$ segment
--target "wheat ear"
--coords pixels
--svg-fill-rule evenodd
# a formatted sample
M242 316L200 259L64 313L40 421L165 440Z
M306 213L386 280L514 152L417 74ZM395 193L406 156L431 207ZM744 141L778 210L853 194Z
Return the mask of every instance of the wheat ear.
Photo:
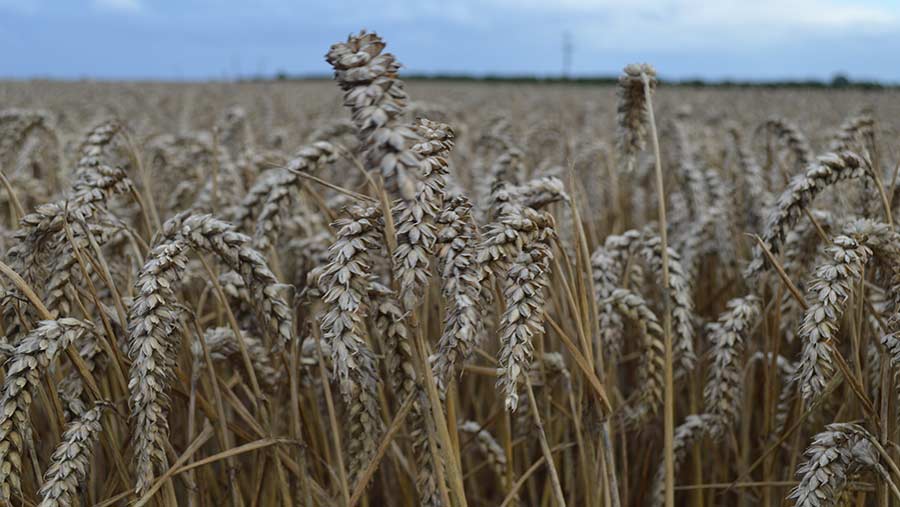
M533 337L544 332L543 326L545 307L544 289L549 285L550 265L553 253L549 241L556 236L551 216L541 212L534 212L543 224L536 237L524 245L506 271L503 288L506 304L499 328L501 346L498 371L498 386L505 396L505 405L508 411L515 411L518 405L517 382L520 376L527 373L533 352Z
M439 341L433 367L439 392L446 393L447 384L455 372L457 365L467 360L477 344L484 330L483 315L483 304L489 300L488 289L485 285L486 274L483 267L476 259L477 231L471 216L471 203L463 196L453 196L446 204L437 221L440 227L438 238L439 248L437 254L442 285L442 293L449 306L445 314L443 331Z
M673 455L674 467L676 472L687 458L692 447L705 436L709 435L710 430L715 422L715 417L709 414L688 415L682 424L675 428L673 440ZM659 507L665 505L665 464L660 462L653 480L653 487L650 498L650 506Z
M816 435L805 453L808 459L797 471L801 481L791 492L789 498L794 500L796 507L831 507L837 505L850 476L866 468L880 469L880 465L874 439L865 429L855 424L841 423L827 425L826 430Z
M7 365L0 404L0 473L0 500L9 501L13 492L20 492L24 434L29 431L29 410L42 375L61 353L85 333L92 332L93 326L78 319L68 318L56 320L41 321L36 328L25 336L17 346Z
M737 420L743 384L743 372L741 367L745 344L760 312L759 300L753 295L729 300L726 310L713 325L709 326L710 333L709 340L712 344L712 363L704 390L705 412L716 417L714 432L718 433L732 426Z
M379 228L380 214L377 208L353 206L346 209L347 217L339 219L334 225L337 239L330 249L329 262L316 273L318 287L322 294L326 312L320 319L324 340L332 349L333 377L338 381L343 398L350 411L348 432L351 438L348 448L350 474L354 477L363 469L375 452L381 425L377 394L378 378L374 354L364 338L364 319L368 296L370 269L369 250L379 247L381 235Z
M383 52L386 45L378 35L363 31L356 35L350 35L346 42L332 45L325 58L334 69L334 77L344 92L344 105L349 108L366 154L366 165L369 170L380 172L389 191L398 193L403 200L410 201L415 199L416 188L415 181L419 168L419 155L411 149L411 144L419 140L418 135L410 128L400 124L400 119L406 110L408 98L403 82L396 77L400 67L393 54Z
M637 422L647 416L654 414L663 400L663 373L664 356L663 329L656 316L641 296L628 290L619 288L613 291L609 298L602 303L609 304L619 312L631 319L640 327L641 339L640 349L641 359L638 376L639 392L637 398L637 407L627 417L633 422Z
M846 151L837 153L832 153L819 157L816 162L810 165L804 174L795 176L778 199L774 209L770 212L762 239L767 248L774 254L780 253L788 228L792 228L802 214L804 208L808 207L819 194L829 187L841 181L864 177L867 173L864 159L851 152ZM754 257L747 271L746 277L751 278L756 275L764 268L765 262L761 247L757 246L754 251Z
M651 90L656 87L656 71L648 64L630 64L624 68L623 73L619 78L617 89L617 149L627 171L633 170L637 155L644 147L646 142L649 113L644 86L643 75L649 76Z
M807 291L808 306L797 334L803 342L802 356L798 369L800 391L805 401L810 402L823 391L829 379L835 371L831 348L834 344L840 320L846 307L846 302L859 279L864 265L872 254L871 250L848 236L837 236L833 242L833 246L828 248L828 259L817 267L813 279Z
M67 427L58 446L51 457L51 463L45 473L44 482L39 491L41 502L38 507L69 507L76 504L75 500L78 489L89 473L92 454L102 429L100 420L105 406L99 404L85 412Z

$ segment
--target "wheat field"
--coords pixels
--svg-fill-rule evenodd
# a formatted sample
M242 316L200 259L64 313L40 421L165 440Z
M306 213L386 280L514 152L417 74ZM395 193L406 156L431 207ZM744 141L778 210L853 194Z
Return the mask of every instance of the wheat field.
M0 331L0 505L31 506L674 506L899 506L900 234L893 225L898 195L900 91L668 87L647 63L626 66L617 85L403 82L399 61L376 34L361 32L322 49L335 80L229 83L0 82Z

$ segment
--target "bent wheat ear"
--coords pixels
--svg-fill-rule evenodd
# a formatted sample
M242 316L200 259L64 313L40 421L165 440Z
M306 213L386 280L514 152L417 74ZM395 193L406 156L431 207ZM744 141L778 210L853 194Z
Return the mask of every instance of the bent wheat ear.
M275 389L283 373L277 369L273 363L269 352L261 340L248 331L242 330L241 335L256 375L261 381L265 388L271 391ZM205 330L203 338L206 342L211 358L215 360L235 359L240 362L240 346L233 330L228 327L219 327ZM191 348L194 362L192 373L195 378L200 375L205 364L202 347L196 336Z
M591 255L591 262L595 301L597 305L600 330L600 339L605 354L615 360L621 356L624 334L624 324L620 315L609 301L609 299L618 286L620 277L616 260L602 245Z
M420 164L419 156L410 146L419 141L419 136L411 129L400 124L400 119L406 111L408 98L403 81L397 78L400 65L392 54L382 52L386 45L378 35L363 31L356 35L350 35L345 43L333 44L326 56L326 60L334 69L334 77L344 92L344 105L349 108L366 155L366 165L369 170L380 172L389 191L397 193L403 200L410 201L415 199L416 187L415 183Z
M468 420L459 425L459 430L463 432L474 436L476 445L486 458L489 466L501 482L502 489L506 490L510 486L506 483L507 473L508 461L504 450L489 431L488 431L476 421Z
M212 254L231 269L240 274L248 290L259 321L267 327L271 337L277 339L279 347L289 343L293 338L292 312L281 293L282 286L271 271L263 255L253 247L251 238L235 231L233 226L210 215L192 215L188 213L183 213L171 219L164 224L164 234L173 241L182 241L195 250Z
M656 413L662 400L663 394L664 355L663 330L656 316L641 296L625 289L616 289L604 303L612 305L615 309L637 323L641 331L641 363L638 373L640 389L637 399L637 407L627 415L631 422L638 422L644 418Z
M45 473L45 480L39 492L41 499L40 507L67 507L73 505L78 489L89 473L91 456L102 429L100 421L104 406L98 405L83 414L66 428L61 441L52 455L50 465Z
M633 170L637 154L644 148L646 141L646 132L649 115L643 80L644 75L648 76L651 92L656 88L656 70L648 64L630 64L623 69L623 74L619 77L617 89L618 100L617 111L617 147L618 151L627 171Z
M785 145L793 152L796 163L800 168L805 167L813 160L813 151L806 137L796 125L783 118L771 118L763 124L763 127L776 136L777 139ZM838 152L842 149L831 149L830 151Z
M397 248L393 253L394 275L400 289L400 301L405 311L412 311L421 303L421 299L429 280L429 260L432 256L436 240L434 222L443 204L445 181L448 163L446 157L453 145L453 134L449 126L421 119L416 127L421 134L428 137L426 142L417 144L412 147L413 151L423 158L421 166L421 180L417 186L414 200L402 200L392 209L397 237Z
M855 424L835 423L827 426L826 430L816 435L805 453L808 459L797 471L801 481L790 494L789 498L794 500L797 507L830 507L838 505L842 493L850 477L862 470L869 468L877 469L881 467L872 435L862 427Z
M755 229L762 222L764 210L770 207L773 197L768 187L762 168L752 153L745 144L739 128L735 125L731 125L728 132L732 137L737 160L738 179L743 182L743 187L747 189L748 195L744 202L744 211L748 223Z
M675 428L673 441L674 466L676 473L687 458L690 450L695 445L703 438L709 434L710 429L715 422L715 417L709 414L687 416L684 422ZM653 507L662 507L665 503L665 468L664 463L660 462L654 478L650 504Z
M696 218L710 206L712 199L710 192L709 183L695 156L695 150L690 140L687 126L683 122L675 120L673 124L676 137L676 145L678 149L678 161L675 167L682 189L682 194L685 198L691 216Z
M392 291L379 284L373 283L371 289L373 304L374 323L381 335L386 354L389 379L398 400L403 400L412 395L416 396L407 421L409 426L417 472L416 483L421 505L428 507L437 507L443 505L438 489L435 458L429 444L430 433L429 426L430 403L421 384L417 378L413 361L412 329L407 326L406 317Z
M693 371L696 360L696 356L694 352L694 308L690 278L680 262L681 256L673 249L668 247L669 289L669 295L672 306L671 311L674 324L675 337L674 352L677 363L676 375L681 377ZM644 238L642 252L653 273L662 273L662 242L659 236L649 228L644 230Z
M40 322L38 326L21 340L8 362L0 403L0 473L0 500L8 502L12 493L21 491L21 471L22 467L24 435L29 429L29 410L42 375L58 355L85 333L92 332L93 326L78 319L68 318Z
M789 228L793 227L802 214L802 210L810 205L821 192L840 181L865 177L867 173L865 161L857 155L848 151L836 153L830 153L818 158L816 162L809 166L805 173L794 177L778 199L774 209L769 215L762 241L773 254L779 253ZM763 270L765 263L762 248L758 245L754 250L754 258L747 270L746 277L750 280Z
M296 172L312 173L322 165L334 160L336 156L336 148L328 142L317 142L301 149L278 176L272 177L269 181L271 185L265 201L260 210L257 220L254 242L254 247L261 252L265 252L275 243L282 227L282 214L290 204L292 195L299 183L301 178Z
M848 119L842 123L834 140L830 143L829 148L832 151L867 149L874 144L875 128L875 119L869 114L863 113L859 115Z
M168 415L170 400L167 393L168 387L173 378L178 347L180 343L179 322L180 311L177 305L177 297L173 289L187 262L186 253L188 246L183 240L160 244L148 253L148 259L139 273L135 285L136 295L128 316L128 354L132 362L129 374L130 405L133 429L132 436L134 449L135 489L138 494L144 494L153 482L156 470L163 470L167 465L165 447L169 432Z
M830 347L835 339L839 324L854 284L859 281L863 267L872 254L871 250L848 236L837 236L828 251L829 259L818 267L807 292L808 307L797 334L804 344L798 374L800 391L805 401L810 402L818 395L822 393L830 377L834 374L835 368Z

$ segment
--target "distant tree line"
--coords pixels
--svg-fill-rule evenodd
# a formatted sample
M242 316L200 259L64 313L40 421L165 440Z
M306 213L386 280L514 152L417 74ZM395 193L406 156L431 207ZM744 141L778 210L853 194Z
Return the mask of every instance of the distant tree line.
M676 80L660 79L661 84L670 86L699 87L742 88L805 88L878 90L899 88L900 84L863 80L853 80L844 74L836 74L829 80L808 79L804 80L762 80L758 81L748 80L706 80L699 78L693 78ZM443 73L412 73L403 75L404 81L441 81L464 82L535 84L609 85L616 85L617 76L581 76L577 77L541 76L525 74L479 75ZM314 74L293 75L280 71L273 78L278 81L331 80L331 75ZM269 81L271 77L257 77L242 78L242 81Z

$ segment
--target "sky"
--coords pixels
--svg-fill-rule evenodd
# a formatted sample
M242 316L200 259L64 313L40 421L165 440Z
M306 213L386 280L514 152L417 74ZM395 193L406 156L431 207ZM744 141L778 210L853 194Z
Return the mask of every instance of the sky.
M724 80L828 79L840 72L854 79L900 83L900 0L544 0L255 0L0 0L0 78L201 79L226 79L257 74L330 74L324 56L330 45L363 28L380 33L409 73L526 74L554 76L562 72L564 33L570 37L572 49L571 75L616 75L627 62L650 62L663 78Z

